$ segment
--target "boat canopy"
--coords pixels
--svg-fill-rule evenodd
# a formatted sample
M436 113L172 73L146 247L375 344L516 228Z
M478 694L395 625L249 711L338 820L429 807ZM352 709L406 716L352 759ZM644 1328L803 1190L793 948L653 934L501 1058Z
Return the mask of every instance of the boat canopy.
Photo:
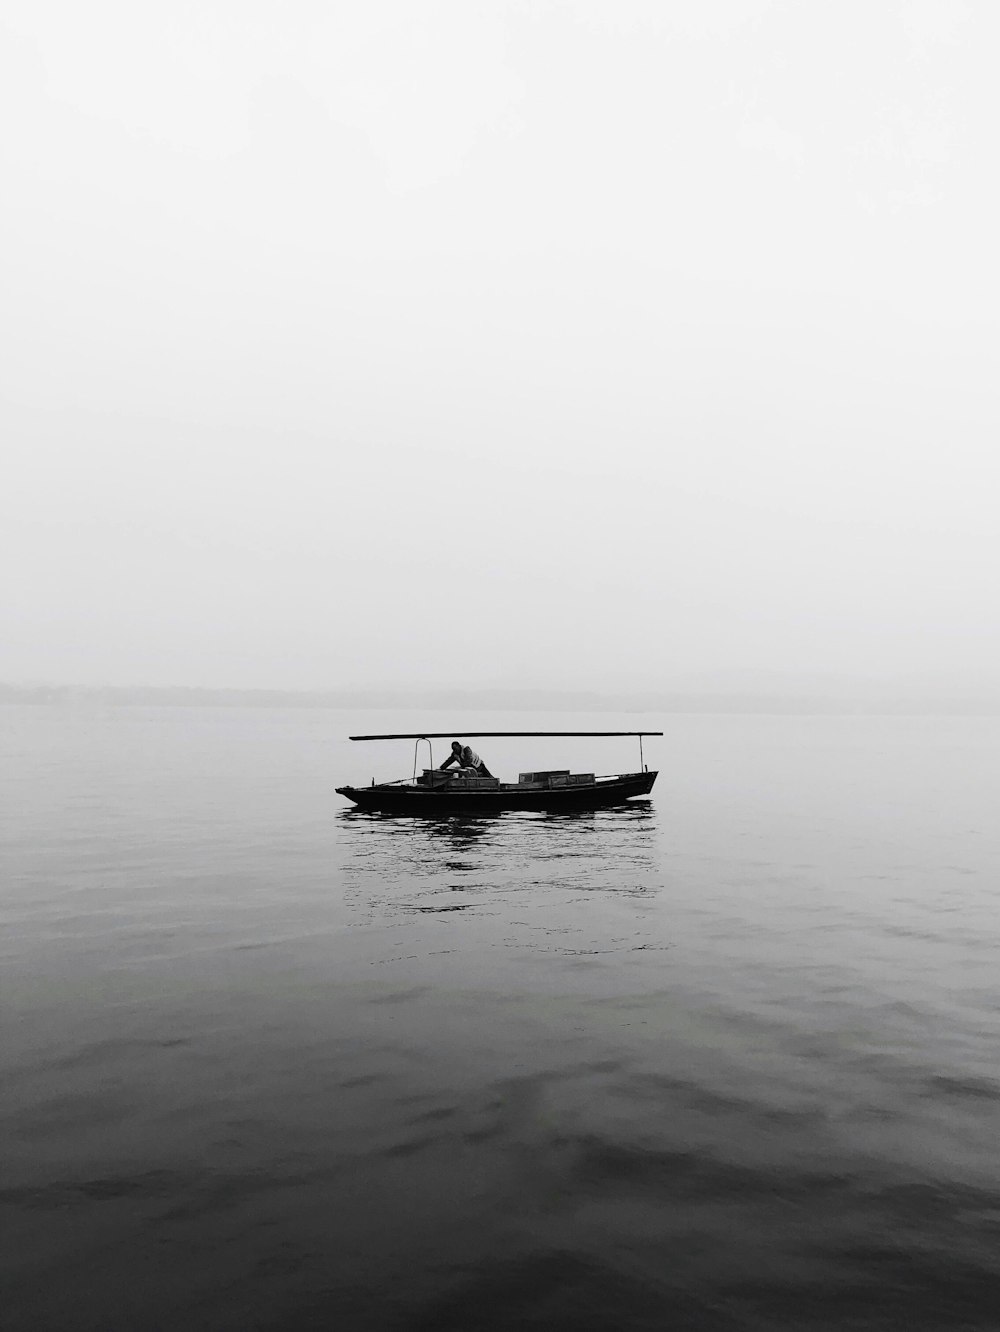
M445 732L432 732L353 735L348 738L353 741L361 741L447 738L460 735L470 737L564 737L663 736L663 731L476 731L459 727Z

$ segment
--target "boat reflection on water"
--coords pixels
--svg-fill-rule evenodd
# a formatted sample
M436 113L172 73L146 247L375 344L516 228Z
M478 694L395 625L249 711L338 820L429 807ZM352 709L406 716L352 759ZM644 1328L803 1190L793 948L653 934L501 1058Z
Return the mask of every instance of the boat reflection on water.
M487 817L455 816L419 819L347 809L338 812L340 866L348 896L367 916L482 907L506 914L506 907L525 904L525 894L530 894L532 908L580 894L648 896L654 893L660 882L655 846L658 824L656 809L651 800L635 800L623 808L556 812L506 812Z

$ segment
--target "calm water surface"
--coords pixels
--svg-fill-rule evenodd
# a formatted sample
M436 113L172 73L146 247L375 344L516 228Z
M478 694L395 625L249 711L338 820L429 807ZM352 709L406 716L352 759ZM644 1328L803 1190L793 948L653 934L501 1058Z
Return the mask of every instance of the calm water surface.
M422 717L313 711L33 708L0 710L4 754L2 936L3 1329L766 1329L997 1328L1000 1324L1000 835L1000 720L970 718L476 717L495 728L664 725L646 757L662 771L652 799L615 812L415 823L354 813L332 791L342 781L405 775L413 760L406 747L347 745L349 731L417 728ZM505 777L532 766L635 767L627 742L572 742L574 749L482 740L485 760Z

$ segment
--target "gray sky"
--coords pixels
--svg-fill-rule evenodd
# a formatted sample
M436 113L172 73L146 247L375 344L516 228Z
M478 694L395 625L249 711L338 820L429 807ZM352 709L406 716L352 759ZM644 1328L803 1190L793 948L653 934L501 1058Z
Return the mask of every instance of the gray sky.
M998 674L998 166L1000 7L991 1L609 0L92 1L2 0L0 42L3 302L0 306L3 610L0 677L7 680L296 687L456 684L626 689L717 669Z

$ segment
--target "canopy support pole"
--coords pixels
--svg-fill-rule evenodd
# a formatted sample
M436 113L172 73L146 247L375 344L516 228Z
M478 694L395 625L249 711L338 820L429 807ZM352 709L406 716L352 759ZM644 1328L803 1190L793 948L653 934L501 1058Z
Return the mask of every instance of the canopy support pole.
M429 753L429 767L434 768L433 757L433 750L431 742L428 737L421 736L416 738L414 753L413 776L413 780L416 781L417 765L417 758L419 747L421 740L425 741L428 745Z

